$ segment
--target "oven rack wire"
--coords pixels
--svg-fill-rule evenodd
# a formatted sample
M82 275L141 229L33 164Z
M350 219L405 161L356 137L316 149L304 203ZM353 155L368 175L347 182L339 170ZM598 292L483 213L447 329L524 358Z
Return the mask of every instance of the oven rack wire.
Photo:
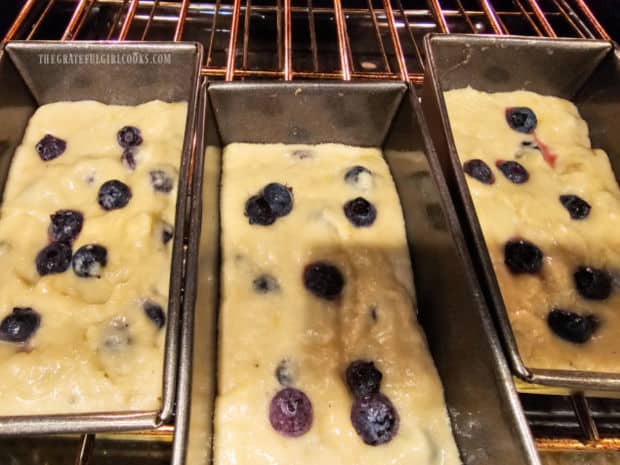
M3 42L14 39L81 40L164 40L201 42L206 50L201 75L214 79L234 80L257 79L407 80L417 85L423 83L424 63L422 37L429 32L456 33L516 34L544 37L610 38L584 0L213 0L209 1L169 0L22 0L7 31L0 31ZM577 393L568 397L522 394L521 400L540 451L620 451L620 400L588 398ZM154 460L141 458L126 463L167 464L175 428L166 425L154 431L121 435L84 435L67 439L66 449L74 450L74 464L101 463L95 450L101 447L103 456L116 449L114 443L157 443L162 447L146 454ZM46 463L32 440L12 440L0 440L0 450L6 447L22 448L33 463Z

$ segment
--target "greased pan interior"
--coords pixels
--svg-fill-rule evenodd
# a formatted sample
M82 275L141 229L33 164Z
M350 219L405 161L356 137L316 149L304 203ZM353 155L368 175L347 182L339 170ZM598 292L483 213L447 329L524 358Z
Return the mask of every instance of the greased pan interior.
M602 373L564 370L547 370L528 368L521 359L473 204L462 170L450 128L443 92L452 89L470 86L483 91L494 92L524 89L573 101L588 124L593 146L606 150L617 178L620 172L620 132L612 128L620 118L620 64L619 53L610 42L591 40L563 39L537 39L522 37L504 37L432 34L425 37L425 48L428 63L422 104L428 121L439 159L468 239L487 298L494 310L512 368L515 374L527 382L519 385L520 390L536 392L552 392L539 385L563 388L558 392L568 393L572 389L585 390L592 394L603 390L608 397L612 391L620 391L620 373Z
M86 42L62 43L58 42L16 41L6 44L0 58L0 119L4 122L0 127L0 187L3 192L14 150L20 143L29 119L38 106L52 102L91 99L105 103L134 105L157 99L168 101L188 101L188 110L181 162L176 211L168 309L168 321L164 354L164 374L161 410L144 412L116 412L60 415L0 417L0 435L44 434L152 429L171 419L174 410L183 281L185 227L187 220L186 197L188 193L192 163L200 64L202 60L202 47L197 44ZM170 58L170 64L141 63L132 61L164 55ZM112 64L113 57L120 59L121 55L131 61L121 64ZM53 54L55 60L77 60L52 64L48 61Z
M191 381L180 385L176 435L173 453L173 464L207 464L211 458L212 420L217 372L216 368L219 258L219 189L222 146L232 142L275 143L309 143L334 142L381 147L392 172L404 211L409 246L412 258L419 316L442 381L454 433L464 463L518 465L540 463L505 361L471 268L461 232L437 163L427 155L432 151L413 88L401 83L214 83L209 86L206 112L204 177L196 176L192 198L193 216L189 242L188 288L196 290L195 319L183 328L181 357L192 361Z

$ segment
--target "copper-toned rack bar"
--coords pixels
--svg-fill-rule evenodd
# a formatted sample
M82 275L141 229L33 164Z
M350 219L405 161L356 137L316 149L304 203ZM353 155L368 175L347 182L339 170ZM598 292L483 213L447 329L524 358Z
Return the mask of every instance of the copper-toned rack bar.
M336 22L338 42L338 47L340 59L342 78L343 80L347 81L351 80L352 66L350 58L351 54L347 31L346 20L342 7L341 0L334 0L334 13Z
M179 16L173 39L175 41L180 41L182 37L183 31L188 10L189 6L189 0L182 0Z
M108 32L106 36L106 40L111 40L116 30L116 28L120 20L123 11L128 0L123 0L123 2L116 11L112 20L112 25ZM76 29L75 34L75 38L77 35L82 28L92 8L92 3L88 11L83 15L79 25Z
M142 33L141 40L145 40L147 36L153 22L155 13L157 9L159 2L159 0L155 0L152 5L151 8L149 15Z
M440 32L446 33L450 32L446 19L446 15L442 10L439 0L426 0L429 2L438 26Z
M576 439L566 438L535 438L536 445L539 451L552 452L568 451L573 452L591 452L614 451L620 451L620 438L614 438L604 438L594 441L584 441Z
M251 0L245 0L244 23L242 53L242 68L246 69L248 65L248 55L250 36L250 20L251 16L252 8Z
M236 47L238 31L239 19L241 8L241 0L234 0L233 14L231 21L231 31L230 33L226 67L225 74L225 81L232 81L234 76L235 70Z
M292 35L291 0L284 0L284 42L283 40L284 48L284 65L283 76L286 81L292 80Z
M61 40L67 40L74 39L77 34L78 25L81 21L83 17L85 11L89 10L95 0L79 0L79 1L69 22L67 27L62 35Z
M488 0L480 0L483 9L495 34L500 35L504 35L505 31L501 24L495 11L493 7Z
M384 0L384 6L389 29L398 63L400 76L401 80L407 80L408 76L407 67L402 47L396 26L391 4L391 0Z
M131 0L131 5L130 3L129 9L126 15L117 40L125 40L129 31L139 5L139 0Z
M391 72L391 68L382 37L379 24L377 17L376 11L372 4L372 0L367 0L368 9L373 27L374 32L377 43L381 52L382 60L384 68L387 72Z
M10 41L15 35L18 30L29 14L36 2L36 0L27 0L22 7L17 17L5 35L2 42Z
M537 0L527 0L534 13L541 25L544 31L546 36L555 38L557 35L548 21L544 13L536 1Z
M588 20L594 28L596 32L596 36L594 37L599 37L605 40L610 40L610 37L602 26L596 18L584 0L574 0Z
M532 28L532 29L538 36L542 36L544 35L536 23L532 20L531 16L524 7L522 3L522 0L514 0L514 1L516 5L519 9L521 14Z

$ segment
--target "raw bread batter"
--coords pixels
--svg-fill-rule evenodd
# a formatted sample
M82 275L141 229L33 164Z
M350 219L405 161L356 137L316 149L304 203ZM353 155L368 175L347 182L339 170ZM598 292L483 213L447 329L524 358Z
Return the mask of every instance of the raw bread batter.
M606 154L601 150L591 148L586 123L581 119L575 106L566 100L523 91L489 94L467 88L446 92L445 96L453 133L460 158L464 164L470 159L482 159L490 168L496 181L491 185L465 174L521 354L527 366L536 368L573 369L617 372L620 368L620 293L618 287L620 265L620 191ZM538 272L514 274L506 266L504 244L514 238L527 239L543 252L542 265ZM574 342L558 336L549 323L549 313L554 307L590 318L592 335L579 342ZM585 296L577 290L574 274L580 265L603 270L612 283L597 299ZM529 107L537 116L537 127L528 133L515 130L507 123L506 108ZM530 179L518 183L512 182L496 165L497 160L516 161L526 169ZM559 197L574 194L589 204L590 210L577 209L575 219ZM581 320L577 325L582 330L589 325Z
M22 143L13 159L1 209L0 232L0 318L6 322L14 308L32 308L40 317L39 327L25 341L11 342L4 339L0 344L0 415L44 414L158 409L161 403L163 356L172 244L171 237L175 216L176 191L186 116L187 104L154 101L138 106L109 106L93 101L54 103L40 107L31 118ZM75 210L83 215L83 226L75 238L66 242L74 255L66 271L42 275L38 269L38 253L50 243L50 215L60 210ZM118 180L130 188L131 196L125 206L105 210L100 203L101 186L109 180ZM77 251L86 244L95 244L108 250L105 264L98 262L88 268L88 258L76 264ZM61 154L37 153L36 146L47 134L66 142ZM126 151L117 139L117 132L127 125L139 129L143 141L128 140Z
M415 316L413 283L401 209L390 172L379 150L330 144L310 146L231 144L224 149L221 199L223 256L222 298L220 318L219 387L215 418L215 461L217 465L247 464L296 465L303 464L459 464L459 459L444 404L442 387ZM372 361L382 375L380 392L390 399L400 419L397 433L388 442L374 446L366 444L352 426L351 411L354 400L345 380L346 367L354 360ZM272 399L279 391L290 387L303 391L312 404L313 418L310 428L293 438L279 433L270 424ZM247 201L273 182L292 188L292 209L269 225L250 224L252 217L247 215ZM328 297L322 298L305 287L306 266L313 262L328 262L342 273L343 283L340 294L335 287L322 288ZM362 196L374 205L376 217L370 226L355 226L344 213L343 204ZM371 171L360 171L345 182L346 173L356 165ZM269 275L268 285L255 287L255 279Z

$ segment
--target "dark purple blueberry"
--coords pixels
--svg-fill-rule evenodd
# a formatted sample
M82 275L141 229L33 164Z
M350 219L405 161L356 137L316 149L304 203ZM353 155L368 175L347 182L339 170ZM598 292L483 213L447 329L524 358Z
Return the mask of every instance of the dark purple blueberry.
M35 261L37 270L40 276L44 276L50 274L62 273L68 269L71 262L72 249L70 245L64 242L52 242L52 243L43 248L37 255Z
M463 166L465 173L477 180L485 184L491 185L495 182L495 178L493 173L490 168L483 160L477 159L472 159L465 162Z
M98 203L104 210L108 211L125 207L129 202L132 197L132 193L129 186L118 180L110 180L102 184L98 193Z
M346 370L345 377L346 383L354 397L359 397L372 395L379 392L382 378L382 373L377 369L372 361L357 360L350 363Z
M147 317L153 322L158 329L161 329L165 325L166 317L162 307L158 304L152 301L147 301L143 304L143 308Z
M283 358L280 362L276 368L275 373L276 378L281 385L285 387L291 386L294 381L294 373L289 360Z
M81 212L73 210L59 210L50 216L51 222L48 230L48 234L51 241L73 242L82 230L84 218Z
M356 227L367 227L372 225L376 219L377 213L376 209L373 204L362 197L357 198L349 201L343 206L344 213L348 220Z
M561 195L559 198L561 203L566 209L568 211L571 218L576 220L580 220L585 218L589 215L591 208L590 204L581 198L575 195Z
M162 230L162 236L161 236L163 244L167 244L173 237L173 226L167 223L163 223Z
M587 299L596 300L603 300L608 298L611 293L612 287L612 276L605 270L594 268L593 267L579 266L573 276L576 289L577 289L580 295Z
M40 314L31 308L27 307L15 307L11 314L7 315L0 323L0 340L10 342L19 343L24 342L33 336L39 327L41 320Z
M372 172L366 168L362 166L357 165L350 168L344 175L344 179L346 183L353 186L357 186L360 180L360 175L364 174L372 177Z
M80 277L87 278L91 278L93 277L100 278L102 270L107 264L107 249L101 245L95 244L89 244L81 247L76 251L73 257L72 266L75 274Z
M61 155L66 149L66 142L49 134L47 134L36 144L35 148L42 161L49 161L54 159Z
M303 273L303 281L305 286L311 293L320 298L328 300L335 300L340 294L345 283L343 276L338 268L326 262L315 262L306 266Z
M513 107L506 109L505 114L506 120L509 126L516 131L529 134L535 130L537 125L537 118L533 110L527 107Z
M246 201L245 208L245 216L247 216L249 220L249 224L253 224L266 226L274 223L277 217L271 209L264 197L257 195L251 197Z
M120 146L126 149L130 147L134 147L140 145L143 141L140 130L138 128L131 126L125 126L118 131L117 136L117 140Z
M125 148L121 156L121 163L130 170L132 170L132 171L136 169L137 164L134 151L132 148Z
M512 182L516 184L521 184L527 182L529 178L529 174L527 170L519 163L515 161L497 161L496 166L504 175L508 179Z
M391 441L398 431L399 423L399 416L389 398L381 393L373 394L375 395L359 397L354 400L351 410L351 421L354 428L365 444L373 446L377 446Z
M506 265L512 273L519 274L527 273L532 274L539 272L543 264L543 252L534 244L526 240L509 240L504 247L504 261Z
M284 185L277 183L271 183L263 188L263 196L265 200L269 205L272 211L278 218L286 215L292 210L293 202L292 189Z
M580 344L587 342L592 336L599 326L599 321L595 316L590 314L586 315L582 315L566 310L554 308L548 313L547 322L550 328L556 335L565 340L573 343Z
M278 282L276 278L270 275L266 274L262 274L253 280L253 287L256 292L261 294L265 294L279 291L280 287Z
M313 408L311 402L303 391L290 387L288 387L279 391L273 398L270 405L269 416L272 427L279 433L285 436L292 437L297 437L303 435L311 428L313 419Z
M158 192L167 193L171 192L174 186L174 182L172 178L165 171L161 170L154 170L150 172L150 181L152 186L154 190Z

